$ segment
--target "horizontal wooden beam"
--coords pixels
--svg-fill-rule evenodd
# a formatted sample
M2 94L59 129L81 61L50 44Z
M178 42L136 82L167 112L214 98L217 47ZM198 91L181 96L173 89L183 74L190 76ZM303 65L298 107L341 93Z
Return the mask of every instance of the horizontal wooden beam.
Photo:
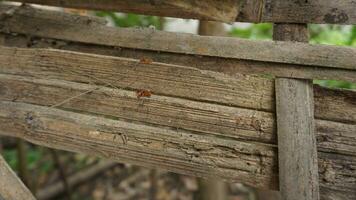
M137 60L54 50L32 49L13 49L7 52L4 47L0 55L0 100L7 101L41 105L46 109L53 107L84 113L91 116L104 116L109 119L140 124L150 127L162 128L199 136L202 141L209 141L205 138L220 138L240 144L248 144L248 151L258 147L276 150L275 118L273 113L268 112L236 107L240 102L256 100L255 106L266 100L273 91L272 80L246 76L232 77L217 73L180 66L155 63L143 63ZM356 151L355 122L341 123L324 120L316 120L316 126L319 154L323 155L320 168L320 176L324 181L322 185L325 190L343 191L338 195L350 193L354 185L344 186L344 178L349 178L355 176L352 168ZM336 115L342 118L342 114L348 114L354 112L352 96L338 96L338 91L319 88L316 99L338 109ZM138 98L136 91L143 90L151 90L152 94L150 98ZM227 165L242 167L245 166L244 162L219 160ZM236 106L232 106L225 102L230 98L234 99L234 91L244 98L233 101ZM319 115L326 117L333 111L322 106ZM254 176L256 167L247 168L248 179ZM339 175L328 177L330 173L336 173L340 165L342 170ZM264 91L260 97L253 96L254 89L258 91ZM268 170L276 171L275 165L271 165ZM168 167L169 170L182 173L176 169ZM274 99L270 99L267 104L274 104ZM244 178L238 177L240 182L246 182ZM142 161L136 164L146 166ZM249 89L242 89L245 87L254 86ZM13 133L3 128L4 132ZM243 159L251 160L249 156ZM316 109L322 105L316 105ZM150 148L148 144L144 147Z
M21 0L17 2L29 3L33 3L45 5L73 8L86 9L99 10L116 11L141 14L163 16L178 17L183 18L208 20L228 22L233 22L238 14L241 0L224 0L223 2L214 0L207 0L203 1L197 0L146 0L135 0L121 1L105 0L107 1L93 0L89 1L85 0L65 1L55 0L46 1L40 0Z
M228 22L234 21L249 22L271 22L275 23L282 22L294 23L345 24L356 24L356 6L354 0L321 0L305 1L283 0L267 0L269 1L253 0L244 1L238 0L224 0L226 1L216 0L203 1L195 0L158 0L150 1L134 0L120 1L110 0L104 1L92 0L90 1L82 0L14 0L20 2L34 3L46 5L85 9L115 11L141 14L162 16L184 18L189 18L205 20L212 20Z
M167 79L156 79L157 73L153 70L149 72L141 68L135 68L143 71L139 73L135 72L130 73L130 78L124 78L124 84L133 83L135 79L139 79L138 74L144 73L152 75L146 84L149 88L157 93L169 96L174 96L208 102L213 102L218 104L271 112L275 110L274 95L274 80L272 79L238 74L234 76L229 76L219 73L203 71L199 70L199 68L205 69L205 66L217 64L216 60L203 59L202 65L197 64L198 60L194 60L195 56L188 56L144 51L122 48L113 48L109 46L105 46L69 42L58 40L39 38L33 38L29 41L26 36L16 35L0 35L0 44L11 47L32 48L43 48L60 49L95 54L131 58L139 60L143 58L152 58L156 61L171 64L166 66L170 66L171 70L160 69L160 74ZM342 122L351 124L356 123L356 108L353 102L356 101L356 91L337 89L329 89L314 85L315 107L315 115L318 119L322 119L330 121ZM167 80L177 80L177 76L183 79L184 84L174 83L175 91L167 89L171 82ZM135 89L142 88L146 85L137 83L129 85ZM181 66L192 64L196 69ZM117 83L118 88L126 85ZM111 80L109 76L105 80ZM100 72L100 69L95 70Z
M233 182L242 182L256 187L276 189L277 163L276 147L226 138L220 138L179 129L175 130L138 123L110 119L97 116L81 114L52 108L28 104L4 101L0 101L0 134L25 139L33 143L54 148L109 158L121 162L125 162L147 167L163 168L173 172L202 177L218 177ZM356 197L354 191L354 168L356 161L354 156L345 156L319 152L319 169L321 189L321 199L329 199L329 192L333 190L333 197L340 199L352 199Z
M218 63L210 63L210 65L200 65L198 67L210 70L221 71L227 73L269 74L284 77L326 79L339 79L351 81L356 81L356 72L353 58L356 54L356 49L352 48L321 45L314 45L299 43L277 42L241 40L236 38L218 37L200 36L189 34L162 32L149 29L134 29L116 28L98 25L93 26L87 23L76 23L78 15L67 15L63 18L63 13L58 15L53 11L48 11L30 8L31 7L16 7L0 6L0 12L7 16L0 23L3 28L3 32L24 34L32 36L42 37L79 42L142 50L160 52L164 52L182 55L200 56L194 60L199 60L200 63L205 61L201 59L219 60ZM10 9L14 10L12 14L8 14Z
M36 78L0 74L1 92L0 100L12 101L36 104L46 106L53 106L65 109L74 110L82 113L87 112L126 120L152 124L199 132L210 135L233 138L246 141L266 143L272 145L276 145L275 126L275 121L273 113L235 107L231 107L179 98L169 97L156 94L147 99L143 99L137 98L136 92L131 90L115 89L103 86L82 84L78 83L58 80L59 79L50 80L38 79L42 76L44 79L46 75L36 75ZM319 133L319 149L325 152L332 152L337 154L356 155L356 140L352 133L356 129L355 124L347 124L321 120L317 120L317 129ZM178 90L181 88L178 87L171 90ZM340 141L348 141L347 143L339 142ZM341 132L344 135L338 136Z
M54 108L44 107L27 104L0 101L0 134L23 138L36 144L93 155L97 155L122 162L126 162L148 167L157 167L184 174L208 177L219 177L233 181L242 181L260 187L276 188L276 167L274 163L275 148L257 144L251 145L250 143L197 134L179 129L171 129L146 125L138 123L132 123L121 120L115 120L60 110Z
M52 77L56 79L86 83L94 83L102 85L110 83L113 87L131 89L129 90L148 89L157 94L161 94L167 96L183 98L237 107L271 112L274 111L274 89L273 80L264 78L249 76L229 76L219 73L211 72L194 68L168 64L156 63L143 63L139 60L116 57L49 49L27 49L19 48L1 47L0 56L0 73L19 75L31 75L37 77ZM334 90L316 87L315 92L315 102L316 118L330 121L343 122L351 124L356 124L356 109L353 103L356 98L356 92L344 90ZM17 57L16 62L12 62L14 57Z

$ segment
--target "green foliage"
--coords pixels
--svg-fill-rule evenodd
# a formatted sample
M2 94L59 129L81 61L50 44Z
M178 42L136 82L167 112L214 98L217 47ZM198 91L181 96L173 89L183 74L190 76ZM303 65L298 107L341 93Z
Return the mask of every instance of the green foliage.
M160 18L155 16L148 16L132 14L116 14L113 12L104 12L100 11L102 12L97 12L96 15L102 17L106 17L112 20L116 27L133 27L137 26L138 27L146 27L153 26L157 28L155 29L161 29L161 25Z
M4 150L3 153L2 152L4 158L12 169L17 169L18 162L17 159L17 153L16 149L12 149L10 150Z
M230 35L233 36L241 38L252 39L253 39L272 40L273 28L272 30L272 24L264 23L262 24L253 24L250 26L249 26L242 28L235 27L230 31Z
M42 148L32 147L28 149L26 158L27 160L28 170L37 170L41 173L45 173L50 171L54 166L52 160L46 160L45 162L41 162L41 158L42 160L45 156L44 155L45 151ZM3 153L4 158L8 163L10 167L16 171L18 168L18 163L17 150L15 149L11 149L9 150L4 150ZM38 164L41 163L40 165Z
M348 26L330 25L310 25L310 29L311 43L318 44L339 45L347 46L351 46L355 45L356 47L356 26L352 27Z

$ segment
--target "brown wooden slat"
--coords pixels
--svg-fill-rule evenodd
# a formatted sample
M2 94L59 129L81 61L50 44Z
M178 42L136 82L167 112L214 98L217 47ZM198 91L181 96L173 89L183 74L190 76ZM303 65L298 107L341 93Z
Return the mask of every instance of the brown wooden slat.
M244 182L260 187L269 187L274 188L276 183L273 176L275 168L273 162L274 148L267 146L238 141L198 134L178 129L171 129L127 122L120 120L114 120L55 109L26 104L6 102L2 101L0 105L0 133L9 136L21 137L34 143L46 146L94 155L98 155L122 162L126 162L147 167L157 167L184 174L196 176L215 177Z
M1 101L0 106L0 134L10 136L23 138L33 143L50 147L104 157L122 162L126 162L147 167L163 168L173 172L195 176L208 177L217 177L225 179L231 182L242 182L257 187L275 189L277 176L276 163L276 148L259 143L244 142L227 138L220 138L179 129L174 130L142 124L109 119L100 117L27 104ZM354 192L355 184L355 172L356 160L354 156L344 156L319 152L319 170L321 189L321 199L329 199L330 196L323 196L333 190L332 197L340 199L352 199L356 197Z
M167 1L159 0L150 1L134 0L121 1L109 0L104 1L94 0L89 1L83 0L17 0L21 2L36 3L46 5L58 6L99 10L104 10L125 12L142 14L174 17L183 18L191 18L205 20L213 20L230 22L236 18L236 21L249 22L272 22L276 23L280 22L291 23L348 24L356 24L356 6L354 0L314 0L310 1L298 0L268 0L264 1L258 0L247 0L243 1L235 0L211 0L207 1L191 0L171 0Z
M50 50L28 49L24 51L18 49L13 51L8 51L8 56L3 50L0 59L1 63L0 68L2 74L0 91L2 100L23 102L49 106L59 104L69 98L88 91L92 91L81 97L59 106L64 109L104 116L121 121L130 121L134 123L143 123L149 127L166 127L172 130L215 139L222 138L227 141L233 141L239 144L249 144L249 148L258 144L275 150L275 139L273 125L273 114L259 111L231 107L205 102L197 102L207 94L195 97L195 101L184 99L185 95L204 88L208 82L224 84L218 87L207 87L207 92L214 93L229 85L236 86L231 77L222 74L205 72L197 69L156 63L144 64L136 60L78 53ZM319 153L338 155L325 160L323 156L320 161L320 175L322 180L322 190L332 190L341 191L337 195L352 195L355 172L353 171L356 141L354 132L356 128L354 124L345 124L321 120L317 120L317 125ZM13 119L9 119L0 124L4 132L10 133L22 126L14 126ZM162 96L167 93L174 92L189 85L189 79L195 80L194 85L182 92L180 98ZM151 89L153 93L152 97L138 99L136 95L136 89ZM237 164L232 161L222 160L228 166L241 166L241 161ZM166 84L160 77L169 77L172 82L171 86ZM169 86L165 88L153 85L159 92L151 88L152 84ZM173 167L166 166L169 170L184 173ZM86 83L91 85L62 81L64 80ZM219 96L211 97L217 104ZM252 84L246 79L242 79L246 85ZM134 163L146 166L142 161ZM344 182L345 178L349 180L346 187ZM27 77L12 76L8 74L21 75ZM186 76L181 73L187 70L184 74L190 74L193 76ZM245 179L250 179L253 175L249 174ZM111 88L101 86L109 84ZM121 158L121 154L116 154L117 158ZM330 173L339 174L331 177ZM93 90L100 85L99 90ZM187 84L180 86L180 82ZM84 127L80 123L77 127ZM254 167L247 169L254 171ZM63 122L54 122L58 125ZM198 138L202 141L206 139ZM132 160L127 160L132 164Z
M36 104L46 106L57 106L64 109L75 110L79 112L87 112L99 115L109 116L119 119L153 124L159 126L164 126L198 132L219 137L227 137L245 141L259 142L274 145L276 144L275 127L275 119L272 113L247 109L237 108L179 98L170 97L154 94L150 98L138 99L135 91L119 89L111 89L103 86L99 86L83 84L58 80L58 78L51 80L38 79L47 75L36 75L36 79L29 77L25 77L0 74L0 84L1 100L12 101ZM356 150L355 125L321 120L317 120L317 127L319 146L320 151L338 154L352 155L356 155Z
M131 48L189 54L205 56L209 56L238 59L291 64L295 64L307 66L318 66L322 67L355 70L354 60L350 57L355 56L356 52L356 48L343 47L339 47L328 45L313 45L300 43L286 42L254 41L235 38L207 36L200 36L192 34L174 33L149 29L116 28L103 26L83 26L89 28L83 30L80 23L75 19L70 19L70 16L77 17L77 15L67 15L67 19L62 19L61 15L55 15L59 12L39 10L36 11L28 7L23 8L18 7L13 14L8 16L2 23L6 31L32 34L45 37L48 36L59 39L74 40L80 42L84 42ZM33 18L33 23L28 23L31 18ZM78 33L76 35L72 34L74 30ZM60 30L56 29L63 25ZM77 27L71 26L74 23ZM72 38L68 38L71 33ZM105 34L104 39L102 34Z
M309 200L320 200L319 187L318 159L314 113L314 95L313 84L311 80L306 80L282 78L275 79L276 101L276 113L277 125L278 147L279 173L279 179L281 196L283 200L298 200L302 199ZM309 43L309 33L307 24L293 24L283 23L281 24L274 24L273 31L273 40L278 41L291 41Z
M96 55L82 54L61 51L37 49L9 49L1 51L0 61L4 64L0 68L1 73L24 74L24 70L34 76L39 76L46 71L50 70L46 75L57 79L81 82L95 82L103 85L104 83L82 74L88 73L100 78L120 88L140 89L145 88L152 90L155 94L161 94L167 96L172 96L238 107L268 111L270 112L274 110L274 91L273 80L250 76L229 76L219 73L174 65L169 65L156 63L148 64L140 64L138 60L126 59ZM325 120L343 122L351 124L356 124L356 108L355 104L356 96L356 92L344 90L333 90L315 86L315 114L316 118ZM78 46L71 44L65 48L75 50L86 51L114 55L118 52L121 57L120 50L104 51L99 47L85 49L87 46ZM52 62L56 61L57 65L52 67L44 61L39 61L45 57ZM42 40L39 40L46 43L36 43L41 47L54 42ZM10 43L20 45L25 41L15 41L11 40ZM17 57L18 63L11 62L14 55ZM41 70L40 66L45 66L49 66ZM119 69L115 66L121 66Z
M355 71L355 67L353 59L356 53L356 49L352 48L323 45L312 45L300 43L276 42L267 42L244 40L234 38L218 37L200 36L189 34L172 33L161 31L157 31L150 29L133 29L115 28L103 26L94 26L76 22L76 15L67 15L66 18L60 17L64 14L57 15L52 11L47 11L28 8L12 8L16 10L10 15L5 13L5 18L2 22L3 28L3 32L10 32L26 34L32 36L47 37L72 41L130 48L137 49L204 56L227 58L232 60L234 69L229 69L230 65L222 69L227 71L231 70L240 71L249 70L249 73L265 73L280 76L294 77L301 78L340 79L356 81ZM255 61L255 67L245 67L240 60ZM8 12L9 7L3 5L0 10L4 13ZM272 61L275 67L270 67ZM265 62L263 65L257 62Z
M25 0L21 0L17 2L36 3L46 5L75 8L85 9L102 10L117 11L150 15L164 16L210 20L229 22L233 22L238 14L241 0L223 0L225 1L207 0L203 1L199 0L143 0L116 1L108 0L104 1L98 0L89 0L91 1L83 0L67 1L55 0L45 1L39 0L29 1Z

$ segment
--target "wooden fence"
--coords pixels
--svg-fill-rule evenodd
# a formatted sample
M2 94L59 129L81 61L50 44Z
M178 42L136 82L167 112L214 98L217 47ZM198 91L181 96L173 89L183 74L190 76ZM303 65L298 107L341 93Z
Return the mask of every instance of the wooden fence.
M319 199L319 185L321 199L356 199L356 91L329 89L311 84L307 79L332 79L356 82L356 48L306 44L305 25L276 24L274 40L294 40L300 42L282 41L255 41L224 37L214 37L159 31L151 29L132 29L108 27L102 19L35 8L27 5L18 6L0 4L0 110L0 134L22 138L36 144L76 152L99 156L147 167L161 168L178 173L202 177L217 177L233 182L240 182L261 188L280 190L285 199ZM62 1L22 0L26 2L68 7L118 11L229 22L234 21L290 23L321 23L356 24L356 2L352 0L336 1L327 0L303 1L279 0L257 1L228 0L223 2L218 0L200 1L196 0L154 1Z

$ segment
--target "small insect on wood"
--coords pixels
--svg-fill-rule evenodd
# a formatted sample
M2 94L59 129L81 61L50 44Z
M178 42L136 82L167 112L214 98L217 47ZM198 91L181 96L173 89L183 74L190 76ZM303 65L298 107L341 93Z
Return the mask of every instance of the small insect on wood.
M137 98L146 97L151 97L152 93L150 90L146 90L142 89L141 90L137 90L136 92Z

